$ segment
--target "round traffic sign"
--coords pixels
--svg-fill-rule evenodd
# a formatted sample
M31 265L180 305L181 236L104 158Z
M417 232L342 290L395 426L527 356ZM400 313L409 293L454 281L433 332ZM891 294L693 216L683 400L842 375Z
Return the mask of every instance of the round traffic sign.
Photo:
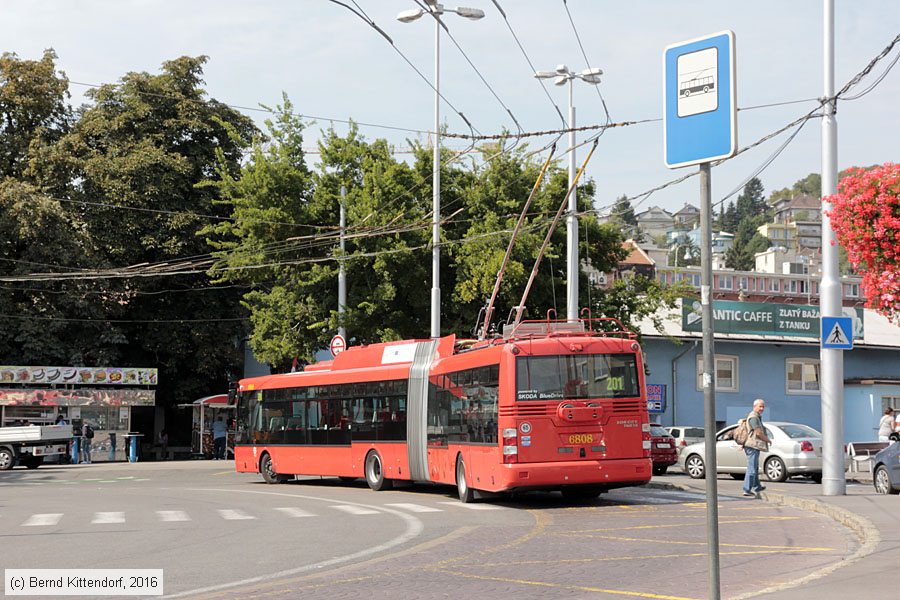
M338 334L333 337L330 343L330 349L334 357L346 349L346 342L343 336Z

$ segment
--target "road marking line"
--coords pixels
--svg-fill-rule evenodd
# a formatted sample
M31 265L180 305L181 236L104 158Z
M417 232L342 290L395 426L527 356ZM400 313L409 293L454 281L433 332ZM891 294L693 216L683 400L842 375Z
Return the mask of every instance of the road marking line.
M407 510L411 512L423 513L432 512L443 512L443 510L438 508L431 507L410 503L390 503L385 506Z
M447 502L440 502L440 504L448 505L456 507L464 508L474 510L501 510L504 508L495 505L487 504L479 504L465 503L454 501Z
M190 521L191 519L186 512L178 510L173 510L171 511L156 511L161 521L168 522L179 522Z
M363 549L353 553L332 558L321 562L304 565L290 569L229 582L181 592L164 596L163 598L179 598L263 582L323 569L362 558L368 557L406 543L420 535L424 528L424 524L416 517L396 510L384 508L383 512L400 518L406 525L405 532L381 544ZM296 494L246 490L199 488L192 491L229 493L239 493L258 494L324 502L329 502L333 499ZM371 506L361 504L355 506Z
M299 508L293 507L279 507L274 509L290 517L298 518L305 517L311 517L316 516L314 514Z
M242 511L235 509L219 509L218 512L223 519L230 520L241 520L256 519L256 517L250 515Z
M360 506L350 505L334 505L329 508L331 508L345 512L352 515L364 515L379 514L379 511L366 508Z
M124 523L125 521L124 512L96 512L92 521L90 522L93 524L101 524Z
M559 584L547 582L488 576L481 576L470 573L454 571L447 569L441 569L442 572L467 578L481 580L536 586L550 588L605 593L607 594L663 600L691 600L690 598L641 592L636 592L624 590L607 589L595 587L573 585Z
M63 515L62 513L47 513L45 514L34 514L21 525L24 526L49 526L56 525L60 520Z

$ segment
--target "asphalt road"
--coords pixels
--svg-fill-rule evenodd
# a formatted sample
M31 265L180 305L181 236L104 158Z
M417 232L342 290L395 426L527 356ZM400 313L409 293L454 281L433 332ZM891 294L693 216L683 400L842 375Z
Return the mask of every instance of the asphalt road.
M230 462L201 462L71 465L0 473L0 565L4 568L163 568L167 597L216 598L452 598L481 596L531 598L706 598L707 566L704 495L674 490L635 488L614 491L588 503L568 504L557 494L537 493L464 505L455 500L454 488L418 485L376 494L360 482L347 484L334 479L308 479L275 486L262 484L259 476L234 473ZM849 532L821 515L737 497L719 497L723 597L739 596L796 579L839 561L857 548Z

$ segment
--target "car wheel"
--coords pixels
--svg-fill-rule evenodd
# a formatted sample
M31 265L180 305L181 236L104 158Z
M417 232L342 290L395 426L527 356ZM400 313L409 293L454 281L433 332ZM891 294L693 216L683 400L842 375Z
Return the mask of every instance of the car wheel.
M885 466L881 465L876 469L873 480L876 492L880 494L891 494L893 495L900 494L900 490L896 489L892 487L888 471Z
M0 471L12 469L15 463L15 456L12 450L4 447L5 448L0 448Z
M685 461L685 470L690 477L694 479L701 479L705 477L705 468L703 460L699 455L693 454Z
M474 490L468 485L466 477L465 466L462 456L457 459L456 478L459 499L463 503L470 503L474 502L475 498Z
M780 458L773 456L767 460L764 466L764 471L769 481L778 482L784 482L788 477L787 469L784 463Z
M668 466L666 465L660 465L658 466L653 466L652 473L653 471L653 475L661 476L666 474Z
M365 475L367 483L372 490L377 491L389 490L393 487L393 483L391 479L386 479L384 475L383 463L379 453L373 450L367 455L365 463Z

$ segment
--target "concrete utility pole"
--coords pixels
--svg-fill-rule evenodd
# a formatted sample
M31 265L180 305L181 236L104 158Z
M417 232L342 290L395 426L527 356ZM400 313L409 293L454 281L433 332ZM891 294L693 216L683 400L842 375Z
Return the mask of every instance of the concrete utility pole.
M712 242L711 171L710 162L700 164L701 238L701 287L703 378L705 456L704 461L706 473L705 482L707 505L707 532L709 575L709 598L717 600L720 596L720 571L716 466L715 389L715 359L712 296Z
M844 370L842 350L822 348L820 353L821 401L823 445L823 468L822 491L825 496L846 495L846 482L844 464L843 437ZM822 123L822 198L835 194L837 190L837 125L835 117L834 78L834 0L823 0L824 14L823 32L824 84L823 94L825 102ZM837 241L828 214L832 207L831 202L822 202L822 275L820 289L820 316L841 317L842 289L839 274L839 261Z
M344 253L345 253L345 228L346 224L345 203L346 190L344 186L341 186L340 215L340 245L341 257L339 262L338 285L338 313L342 320L346 309L346 279ZM342 336L346 341L346 330L342 323L338 329L338 334Z

